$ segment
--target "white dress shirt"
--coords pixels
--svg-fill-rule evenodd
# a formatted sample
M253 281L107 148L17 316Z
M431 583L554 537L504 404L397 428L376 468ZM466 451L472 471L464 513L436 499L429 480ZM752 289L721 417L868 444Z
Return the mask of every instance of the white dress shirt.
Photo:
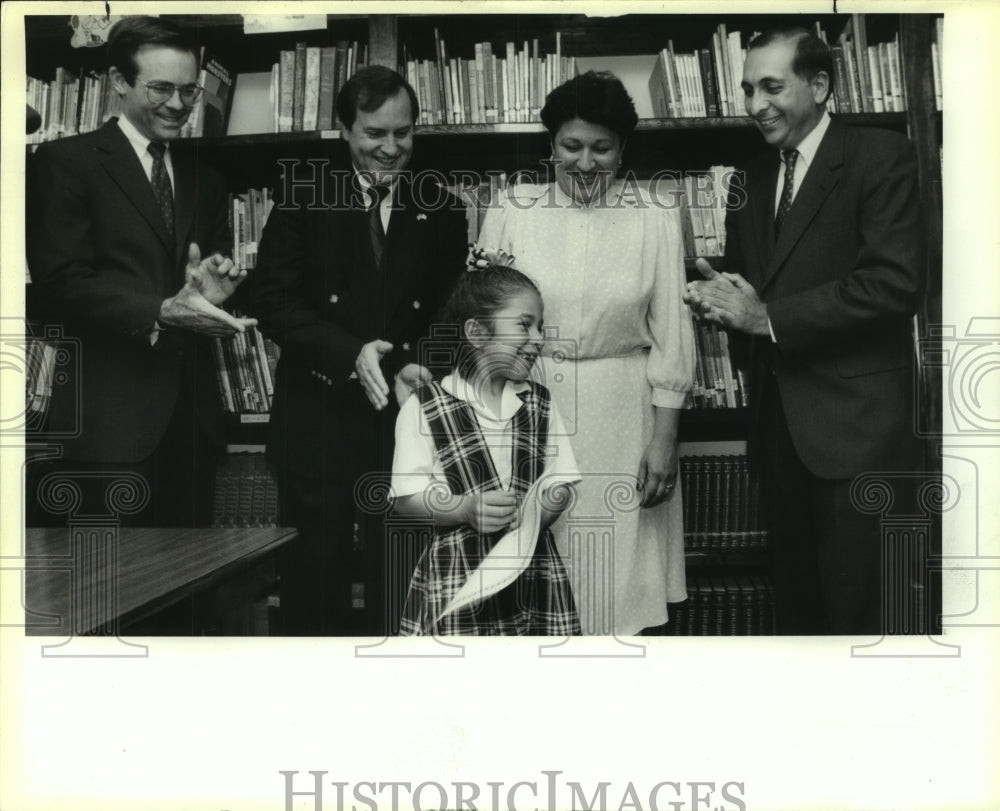
M831 116L824 110L822 116L816 126L802 141L797 147L798 155L794 169L792 200L794 200L802 184L804 178L815 157L821 141L831 122ZM786 169L785 163L782 159L779 163L779 171L774 204L774 211L776 216L784 185Z
M380 207L380 216L383 228L383 232L387 234L389 222L392 210L392 201L397 180L395 176L389 184L390 191L381 202ZM355 173L357 173L358 179L362 189L366 191L373 185L368 174L360 171L354 166Z
M117 120L119 127L134 149L142 165L148 179L152 181L153 157L148 151L148 146L152 141L145 136L122 114ZM175 181L169 142L164 142L166 149L164 156L164 161L171 184L171 188L175 191Z

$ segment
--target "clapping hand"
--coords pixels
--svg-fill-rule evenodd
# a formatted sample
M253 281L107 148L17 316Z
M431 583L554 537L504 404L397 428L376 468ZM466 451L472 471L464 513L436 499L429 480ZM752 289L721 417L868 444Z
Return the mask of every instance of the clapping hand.
M185 273L185 280L195 288L211 304L220 305L231 296L246 277L247 272L236 267L232 260L217 253L201 260L199 245L191 243L189 247L189 255Z
M237 269L231 260L216 253L202 261L198 244L190 243L188 263L185 270L185 284L176 295L163 301L157 320L160 325L197 332L218 337L224 337L243 332L249 327L257 324L256 319L235 317L217 306L229 298L246 276L246 271Z
M163 326L193 331L217 337L225 337L244 332L247 328L256 325L256 319L235 317L213 304L189 281L181 289L176 295L163 301L156 321Z
M741 275L716 272L706 260L699 258L695 264L705 280L688 282L683 298L696 316L710 322L754 335L768 335L769 331L766 306L761 300L752 286Z

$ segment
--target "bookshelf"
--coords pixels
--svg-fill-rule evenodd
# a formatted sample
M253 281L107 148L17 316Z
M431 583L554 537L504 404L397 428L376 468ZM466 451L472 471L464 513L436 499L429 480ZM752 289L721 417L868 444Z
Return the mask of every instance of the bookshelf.
M626 151L624 169L645 180L664 168L684 174L705 173L712 165L735 166L763 147L754 125L739 109L728 115L657 116L648 83L659 54L670 43L674 53L691 54L710 47L717 31L740 32L744 49L751 33L777 24L819 26L831 44L854 48L862 16L866 46L898 45L906 109L875 113L864 98L857 112L835 111L848 124L889 128L907 134L916 146L929 235L929 289L915 326L920 336L941 319L941 238L942 204L940 154L943 124L932 65L932 45L940 36L934 15L896 14L840 15L642 14L592 18L578 14L383 14L375 15L329 15L323 30L244 35L241 15L165 15L195 30L199 44L211 48L235 75L269 72L282 51L304 42L309 47L328 46L345 39L365 44L368 63L388 65L406 75L408 61L436 60L443 42L447 59L476 61L478 44L490 42L493 54L507 56L506 42L542 59L550 53L575 60L579 70L607 68L621 75L640 110L640 120ZM676 628L687 633L758 633L768 630L768 594L761 577L765 559L762 547L730 548L690 544L691 600L679 609ZM432 168L442 172L506 173L539 168L549 153L548 137L538 120L420 123L412 169ZM224 173L233 194L280 184L279 159L322 158L347 152L337 128L294 132L245 132L177 141L177 148L194 150ZM60 66L80 76L102 69L103 49L71 49L67 17L27 17L25 25L28 74L52 82ZM747 412L745 407L691 408L681 416L682 457L739 454L745 443ZM259 450L266 433L266 413L235 413L230 416L233 448ZM920 415L929 432L941 424L940 369L920 369ZM241 459L231 470L250 463ZM733 604L726 595L741 595ZM692 257L687 272L695 273Z

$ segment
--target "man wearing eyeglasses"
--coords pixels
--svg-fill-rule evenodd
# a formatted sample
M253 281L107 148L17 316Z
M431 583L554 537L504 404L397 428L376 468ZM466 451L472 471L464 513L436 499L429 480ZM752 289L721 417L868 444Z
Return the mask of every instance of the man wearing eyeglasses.
M142 487L136 505L124 505L118 516L122 522L140 526L202 526L211 522L216 455L222 446L224 428L209 339L243 331L253 320L235 318L220 307L245 277L225 255L231 250L224 183L220 175L172 146L200 96L194 42L177 26L149 17L127 17L114 26L108 40L109 78L121 101L121 114L96 131L40 145L30 164L27 215L27 254L35 316L61 327L66 338L79 340L80 356L73 380L53 391L47 430L62 443L62 458L28 465L28 523L57 525L68 518L49 505L44 474L66 475L83 493L76 514L107 514L105 495L114 476L141 477L149 484L149 501L143 505Z

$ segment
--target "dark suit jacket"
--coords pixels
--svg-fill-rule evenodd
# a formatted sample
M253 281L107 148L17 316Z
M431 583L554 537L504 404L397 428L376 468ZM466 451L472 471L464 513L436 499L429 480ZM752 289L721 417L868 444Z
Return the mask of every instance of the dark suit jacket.
M821 478L850 478L865 470L907 469L915 462L912 318L924 293L926 269L914 148L902 135L882 130L847 127L834 119L824 137L775 242L773 235L774 205L779 157L772 149L746 168L746 199L731 198L727 222L726 269L743 275L765 301L778 344L766 337L753 339L751 388L758 393L766 374L775 374L785 411L788 429L802 462ZM752 414L759 427L759 398L755 398Z
M413 198L433 203L432 195L417 195L404 177L397 183L381 269L375 269L367 217L353 176L339 163L340 173L331 172L326 195L316 193L316 189L299 187L291 203L276 202L265 227L251 284L255 312L263 331L281 347L269 430L268 455L279 468L306 476L347 482L366 472L391 464L394 419L398 411L391 389L394 374L407 363L419 362L419 342L429 334L430 325L459 273L464 272L468 230L462 206L454 197L428 208ZM390 389L390 407L376 413L356 379L349 379L362 346L375 339L386 339L395 346L381 364Z
M232 253L227 222L226 191L221 177L180 149L172 149L175 201L175 239L169 238L149 181L130 143L113 119L97 131L42 144L30 162L27 198L27 256L34 298L42 308L36 315L51 323L62 323L66 337L80 339L79 375L55 392L50 407L49 428L58 435L78 424L79 434L63 441L65 458L93 462L134 462L147 458L156 448L175 409L183 377L198 401L191 403L209 436L222 442L222 411L209 343L191 333L166 329L152 347L149 338L162 301L182 287L189 243L197 243L204 257L213 252Z

